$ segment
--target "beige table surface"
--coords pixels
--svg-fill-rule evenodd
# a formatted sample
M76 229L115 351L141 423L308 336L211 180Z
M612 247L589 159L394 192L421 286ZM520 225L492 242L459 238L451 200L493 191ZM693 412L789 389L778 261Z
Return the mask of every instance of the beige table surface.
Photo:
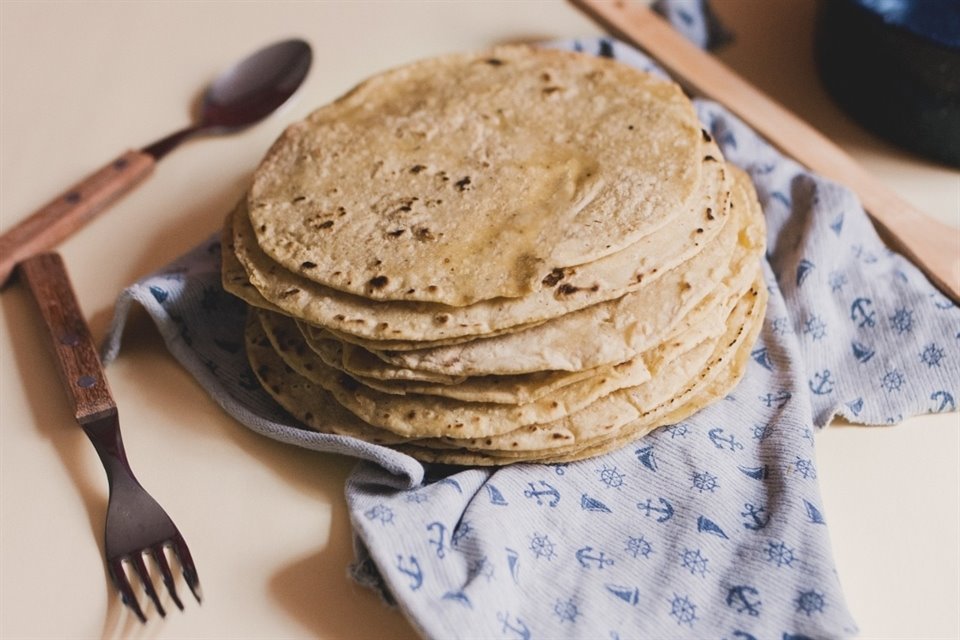
M344 577L352 549L341 487L352 460L300 450L261 438L229 419L169 356L145 314L135 315L120 359L107 372L118 402L129 456L142 482L169 511L187 538L197 561L207 599L143 627L122 608L104 572L100 549L107 487L95 453L71 419L35 312L22 286L13 285L0 298L0 632L3 638L131 637L154 638L413 638L406 620ZM205 82L236 57L277 38L299 35L315 46L315 65L296 103L258 127L233 137L192 142L165 158L147 183L60 248L96 337L104 335L115 297L123 286L165 264L216 230L229 206L241 193L252 169L281 128L377 70L419 57L515 39L593 35L598 29L563 2L2 2L0 12L0 224L4 230L77 179L127 148L141 146L187 122L189 105ZM835 427L817 437L817 465L840 578L865 637L959 637L960 561L958 415L915 418L893 428ZM830 103L815 80L811 60L812 0L716 0L717 8L741 39L721 57L827 133L912 202L941 219L960 225L960 175L891 148L858 129Z

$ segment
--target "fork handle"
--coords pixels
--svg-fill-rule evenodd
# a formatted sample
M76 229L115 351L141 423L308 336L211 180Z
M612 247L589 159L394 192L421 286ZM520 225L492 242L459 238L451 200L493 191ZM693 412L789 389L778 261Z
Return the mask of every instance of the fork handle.
M20 276L26 283L39 309L52 341L62 381L68 392L76 420L83 424L105 417L116 409L92 335L80 309L62 258L56 253L45 253L28 258L19 264Z

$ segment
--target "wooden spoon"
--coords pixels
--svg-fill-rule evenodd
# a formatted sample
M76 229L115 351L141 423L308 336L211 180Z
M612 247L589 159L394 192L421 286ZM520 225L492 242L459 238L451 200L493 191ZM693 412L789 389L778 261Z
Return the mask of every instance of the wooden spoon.
M151 173L157 161L186 139L202 133L226 133L236 131L259 121L285 103L302 83L311 65L312 55L310 46L302 40L293 39L279 42L261 49L229 69L212 82L204 95L198 120L193 125L169 135L139 150L128 151L58 196L33 214L0 236L0 287L5 285L18 262L52 247L80 228L139 183Z

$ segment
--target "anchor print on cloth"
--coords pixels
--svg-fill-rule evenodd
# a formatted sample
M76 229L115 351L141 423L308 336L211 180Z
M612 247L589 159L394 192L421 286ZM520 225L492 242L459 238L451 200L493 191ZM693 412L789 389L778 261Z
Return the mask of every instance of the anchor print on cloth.
M128 310L135 301L151 314L171 352L231 416L260 434L302 447L351 455L363 460L348 480L347 497L357 555L352 576L398 606L423 636L431 638L797 638L847 637L857 633L839 586L827 536L828 513L822 510L814 452L814 432L835 414L863 423L885 424L923 412L955 411L960 382L960 311L932 287L912 264L884 248L853 195L787 161L718 105L700 101L699 116L730 160L750 172L767 217L769 254L765 274L770 297L765 324L743 380L730 395L682 423L662 429L615 452L594 459L562 465L518 465L496 470L427 467L392 449L297 427L256 384L242 350L243 307L219 286L219 244L213 238L158 273L128 288L120 297L105 353L107 362L117 355ZM608 39L562 45L646 67L652 64L635 50Z

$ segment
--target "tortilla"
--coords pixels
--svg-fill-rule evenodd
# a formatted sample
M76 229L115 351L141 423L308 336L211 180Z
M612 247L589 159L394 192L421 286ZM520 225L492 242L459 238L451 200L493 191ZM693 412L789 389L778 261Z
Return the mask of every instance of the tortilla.
M256 169L248 200L257 242L271 258L292 272L334 289L375 300L416 300L463 307L486 299L526 297L555 269L584 264L615 253L664 226L688 207L700 181L702 135L693 107L676 84L601 57L514 44L479 53L442 56L383 73L288 128Z

